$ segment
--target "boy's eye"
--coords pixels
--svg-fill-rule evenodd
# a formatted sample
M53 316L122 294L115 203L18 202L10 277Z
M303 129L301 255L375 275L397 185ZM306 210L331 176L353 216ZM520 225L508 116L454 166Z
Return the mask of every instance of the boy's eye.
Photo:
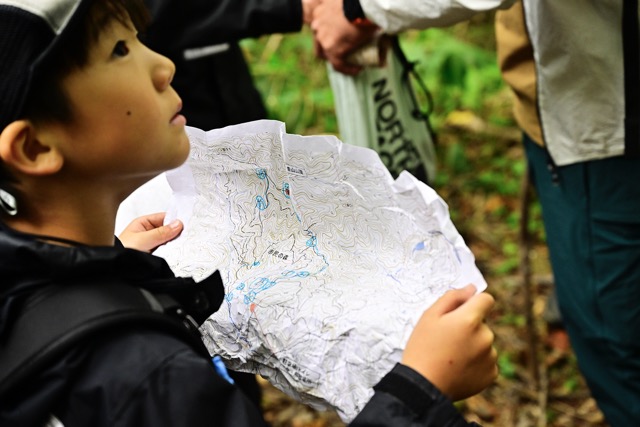
M129 53L129 49L126 43L126 42L121 40L117 42L113 50L113 55L117 57L120 57L125 56Z

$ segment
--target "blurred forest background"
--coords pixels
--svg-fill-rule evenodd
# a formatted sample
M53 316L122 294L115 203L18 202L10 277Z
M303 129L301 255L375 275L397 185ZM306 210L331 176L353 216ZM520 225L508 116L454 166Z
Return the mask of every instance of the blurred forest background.
M523 183L526 173L520 134L511 113L512 95L503 82L496 64L493 14L487 13L450 28L403 33L400 42L408 58L417 62L416 68L432 94L433 108L430 119L437 136L438 173L432 185L448 204L453 221L476 256L477 263L489 283L488 291L496 298L497 304L488 321L496 333L496 346L499 352L500 376L496 383L480 394L457 404L467 418L486 426L606 426L581 377L571 350L564 351L549 345L548 331L542 315L553 281L548 263L540 208L534 195L526 200ZM288 132L305 135L329 133L339 135L325 63L314 57L311 33L306 29L300 34L274 35L242 41L242 45L272 118L285 122ZM345 426L332 412L319 413L293 401L262 380L264 390L265 417L274 427L332 427Z

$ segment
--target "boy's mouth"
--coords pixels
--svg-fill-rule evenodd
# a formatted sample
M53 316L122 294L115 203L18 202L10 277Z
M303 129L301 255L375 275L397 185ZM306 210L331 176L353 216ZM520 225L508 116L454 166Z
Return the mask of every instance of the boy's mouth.
M182 104L181 101L174 116L170 119L170 124L175 125L182 125L182 126L186 125L186 119L180 112L182 108Z

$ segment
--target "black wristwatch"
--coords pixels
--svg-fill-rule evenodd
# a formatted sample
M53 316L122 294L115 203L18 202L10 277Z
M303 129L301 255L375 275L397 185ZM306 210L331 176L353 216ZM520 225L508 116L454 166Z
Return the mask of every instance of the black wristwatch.
M361 5L359 0L343 0L343 8L344 14L347 20L355 25L362 26L376 26L371 21L367 19Z

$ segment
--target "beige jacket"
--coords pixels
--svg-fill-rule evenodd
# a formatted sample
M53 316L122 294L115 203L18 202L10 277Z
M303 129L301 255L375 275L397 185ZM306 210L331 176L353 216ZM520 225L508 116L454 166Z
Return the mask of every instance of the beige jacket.
M531 77L517 77L530 60L517 65L518 41L522 34L517 35L517 40L501 40L501 63L509 83L513 84L521 103L536 103L541 125L541 138L558 166L622 155L624 151L624 119L625 115L623 59L621 23L622 19L622 0L522 0L526 27L533 50L535 73L535 98L531 97ZM467 18L476 12L510 5L510 1L490 0L360 0L366 16L387 32L396 32L412 28L420 29L451 24ZM519 112L525 130L534 134L529 124L530 114ZM514 33L514 21L500 29Z
M535 65L532 46L527 33L522 2L518 2L508 10L496 12L495 30L496 36L498 62L504 79L514 92L514 115L519 127L531 137L538 144L543 145L543 139L537 107L536 90L537 92Z

